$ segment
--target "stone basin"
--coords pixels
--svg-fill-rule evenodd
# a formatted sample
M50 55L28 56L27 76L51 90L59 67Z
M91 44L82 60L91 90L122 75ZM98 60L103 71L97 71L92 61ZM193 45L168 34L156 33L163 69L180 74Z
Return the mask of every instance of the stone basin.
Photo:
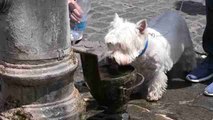
M125 104L129 101L130 97L130 96L134 91L139 86L143 83L144 79L143 75L140 74L136 72L136 70L133 66L129 65L125 66L115 66L110 64L106 62L102 62L102 63L98 62L97 56L95 54L87 53L81 53L80 52L83 71L84 78L87 84L92 95L98 103L101 106L105 106L106 108L106 112L115 113L117 113L125 111Z

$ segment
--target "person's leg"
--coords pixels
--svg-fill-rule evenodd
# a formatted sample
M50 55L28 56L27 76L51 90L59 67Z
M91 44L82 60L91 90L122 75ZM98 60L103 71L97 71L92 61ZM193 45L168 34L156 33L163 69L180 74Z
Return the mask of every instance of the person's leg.
M212 68L213 68L213 33L212 35L213 31L213 0L206 0L206 20L207 22L205 30L203 36L203 48L208 55L209 59L208 57L211 66L208 66Z
M209 69L213 69L213 34L212 36L213 30L213 0L206 0L206 6L207 16L206 20L207 18L207 23L205 31L203 37L203 46L204 50L208 53L209 63ZM209 96L213 96L213 83L212 83L206 87L204 91L204 94Z
M189 74L186 77L186 79L192 82L200 82L208 80L212 78L213 78L213 33L212 35L213 31L213 0L206 0L206 18L207 22L205 30L203 36L203 48L208 55L206 59L194 70Z

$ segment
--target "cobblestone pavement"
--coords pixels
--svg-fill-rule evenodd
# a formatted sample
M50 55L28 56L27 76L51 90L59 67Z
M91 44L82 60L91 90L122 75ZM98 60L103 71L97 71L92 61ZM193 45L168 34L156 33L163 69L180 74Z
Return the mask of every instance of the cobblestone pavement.
M179 0L92 0L92 5L91 10L89 14L88 27L86 33L88 40L95 41L103 41L104 36L106 33L108 29L109 24L113 19L115 13L119 13L119 16L123 17L133 22L136 22L142 19L149 19L164 12L168 10L179 10L181 5L181 1ZM182 12L179 13L186 19L191 33L191 36L194 42L196 50L199 52L203 53L202 47L200 46L201 42L201 38L205 27L205 6L202 4L198 2L189 1L185 1L182 8Z
M139 99L131 100L128 104L127 110L131 119L134 120L213 120L213 98L204 96L203 91L207 84L209 84L211 81L203 83L199 83L195 84L187 82L182 79L171 79L169 82L168 88L162 99L157 102L148 102L143 99ZM104 37L108 29L109 24L113 19L115 13L119 13L119 16L123 17L131 21L136 22L142 19L150 19L154 16L158 15L168 10L180 10L181 2L180 0L92 0L92 7L89 13L88 27L85 34L87 41L104 41ZM182 10L180 13L185 19L188 25L195 48L197 55L204 54L201 44L202 43L201 39L205 26L206 21L205 18L205 5L195 1L186 1L183 3ZM118 115L109 115L102 113L102 110L98 108L97 104L90 94L81 87L80 90L85 99L88 101L88 111L85 116L90 120L110 120L119 119ZM79 69L76 74L75 78L80 84L79 80L83 79L80 74L81 70ZM172 73L177 76L178 70Z

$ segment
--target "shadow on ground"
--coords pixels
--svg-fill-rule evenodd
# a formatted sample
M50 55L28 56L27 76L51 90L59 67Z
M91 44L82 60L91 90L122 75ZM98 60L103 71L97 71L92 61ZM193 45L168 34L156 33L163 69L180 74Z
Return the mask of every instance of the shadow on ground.
M167 89L178 89L182 88L189 87L195 84L196 83L189 82L191 81L187 81L185 77L186 77L186 75L190 72L184 72L178 68L180 68L179 66L181 65L177 64L172 68L172 70L167 73L168 78L169 78L168 82L168 86ZM201 82L200 84L209 85L212 81L213 83L213 79L212 79L210 80L209 80L205 82ZM204 59L200 57L198 58L197 59L197 65L199 65Z
M180 10L181 6L182 5L182 8L181 11L190 15L206 15L205 8L205 7L202 3L190 1L185 1L184 0L183 5L182 4L182 1L179 1L175 3L176 10Z

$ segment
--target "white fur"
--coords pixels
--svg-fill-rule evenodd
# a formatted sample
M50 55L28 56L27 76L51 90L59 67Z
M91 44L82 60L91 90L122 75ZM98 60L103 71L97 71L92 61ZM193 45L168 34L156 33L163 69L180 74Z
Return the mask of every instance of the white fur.
M194 68L196 64L193 48L192 42L190 37L188 28L184 20L176 13L172 12L168 12L156 17L152 19L149 23L150 27L146 27L142 34L139 30L142 22L146 23L146 21L142 20L135 24L121 18L116 14L113 22L111 22L111 27L109 31L105 37L105 43L107 44L109 52L111 57L115 59L118 64L123 65L132 63L145 77L148 85L147 92L148 90L147 99L153 101L160 99L166 89L167 85L167 77L165 73L171 69L175 63L177 63L180 59L184 69L188 71ZM138 56L145 46L146 39L148 39L148 48L142 56Z

